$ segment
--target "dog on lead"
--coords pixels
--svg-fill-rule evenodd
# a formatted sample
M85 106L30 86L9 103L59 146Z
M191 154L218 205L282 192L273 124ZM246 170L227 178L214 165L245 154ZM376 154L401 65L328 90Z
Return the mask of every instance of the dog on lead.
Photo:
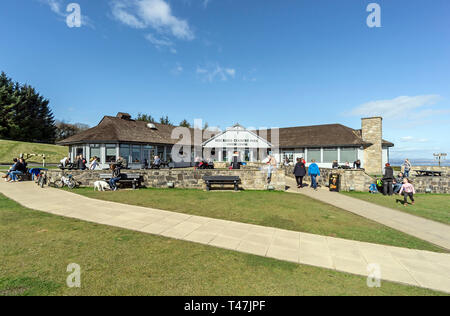
M110 185L105 181L97 181L95 182L94 183L94 191L104 191L111 190Z

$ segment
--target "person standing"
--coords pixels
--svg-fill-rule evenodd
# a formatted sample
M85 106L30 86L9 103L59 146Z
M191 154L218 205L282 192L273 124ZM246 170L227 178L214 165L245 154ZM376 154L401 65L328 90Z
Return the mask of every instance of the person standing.
M268 156L267 167L267 182L270 183L271 181L272 174L274 170L277 166L277 162L274 156L270 155Z
M385 171L383 179L383 195L387 195L392 196L393 194L393 189L394 173L393 169L388 162L385 166Z
M112 164L110 167L112 174L111 178L109 181L110 186L112 191L117 191L117 182L121 180L121 170L119 166L115 164Z
M406 206L408 205L407 201L408 197L411 199L413 206L415 203L414 196L415 192L415 188L414 187L409 181L407 178L404 178L403 180L403 184L401 188L399 193L402 194L403 192L404 200L404 206Z
M294 168L294 170L293 172L296 178L298 188L302 188L303 186L303 179L306 174L306 168L302 158L297 158L297 162Z
M314 159L310 161L313 163L308 167L308 174L311 178L311 187L315 190L317 190L317 179L320 175L320 170Z
M412 165L410 161L408 160L410 159L405 159L405 161L403 165L404 169L404 173L403 174L405 178L409 178L410 176L410 172L412 168Z

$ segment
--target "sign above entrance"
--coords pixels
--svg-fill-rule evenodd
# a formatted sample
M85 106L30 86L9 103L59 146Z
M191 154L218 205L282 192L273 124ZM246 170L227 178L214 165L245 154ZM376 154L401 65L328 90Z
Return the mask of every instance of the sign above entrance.
M239 125L235 125L235 126L205 142L203 145L204 148L258 148L262 148L267 149L273 146L267 141L253 132L247 130L243 127Z

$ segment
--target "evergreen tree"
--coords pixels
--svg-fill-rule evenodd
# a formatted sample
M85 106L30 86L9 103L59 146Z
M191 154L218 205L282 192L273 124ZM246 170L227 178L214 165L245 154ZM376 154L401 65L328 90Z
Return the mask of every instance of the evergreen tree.
M0 137L14 140L34 142L44 142L51 143L55 142L56 132L54 117L49 107L49 101L41 95L32 87L28 85L22 85L15 83L2 72L0 76Z
M160 124L167 125L172 125L172 124L169 119L167 115L164 118L164 116L160 118Z
M142 121L150 123L156 123L156 120L150 115L146 114L138 113L138 115L136 119L138 121Z
M191 128L191 124L185 119L181 122L180 122L179 126L189 128Z

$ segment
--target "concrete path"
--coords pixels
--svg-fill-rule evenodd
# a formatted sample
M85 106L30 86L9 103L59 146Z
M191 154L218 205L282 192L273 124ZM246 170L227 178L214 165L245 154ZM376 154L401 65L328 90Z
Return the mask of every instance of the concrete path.
M450 294L450 255L366 243L273 228L183 214L92 199L68 192L49 188L42 189L30 182L8 184L0 180L0 192L10 198L29 208L62 216L173 238L282 260L340 271L368 277L368 264L379 265L381 278L385 280L442 291Z
M445 249L450 250L450 226L406 213L347 196L335 192L331 192L327 189L323 188L316 191L309 187L297 189L294 179L286 177L287 185L290 186L288 192L303 194L320 201L324 202L387 226L429 242Z

